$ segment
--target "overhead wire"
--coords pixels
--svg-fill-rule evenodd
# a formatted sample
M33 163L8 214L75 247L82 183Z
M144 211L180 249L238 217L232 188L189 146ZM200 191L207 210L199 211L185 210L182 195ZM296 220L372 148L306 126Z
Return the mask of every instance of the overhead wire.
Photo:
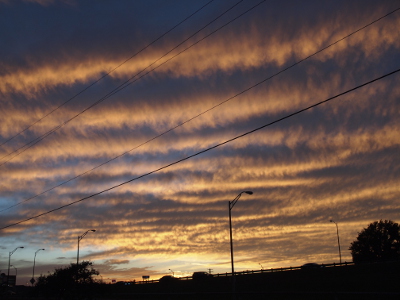
M328 98L311 105L268 123L265 124L251 130L210 147L195 153L151 171L103 190L65 205L60 206L56 208L42 213L37 215L0 228L0 230L12 227L17 225L43 216L65 208L112 190L160 171L207 152L244 137L267 127L297 115L318 106L338 98L349 93L380 80L395 74L400 71L400 68L356 86L352 88Z
M157 38L126 59L118 65L96 80L79 92L69 99L50 111L46 114L22 130L13 136L9 138L0 144L2 146L9 142L29 129L68 103L77 97L106 77L122 66L155 43L161 39L166 35L188 20L207 6L215 0L210 0L202 6L188 16L184 19L165 32Z
M258 82L236 94L200 113L183 122L178 124L146 141L116 156L88 170L65 181L42 192L17 203L4 209L0 210L2 212L10 209L20 205L26 202L34 199L44 194L61 186L87 174L99 168L104 165L121 157L140 147L145 145L166 134L174 130L199 117L216 108L241 95L260 85L286 71L305 61L353 35L377 22L399 10L400 8L398 8L380 17L365 25L345 36L309 55L285 68L270 76Z
M162 65L164 65L166 62L154 68L142 75L132 82L130 83L131 80L139 75L147 69L152 66L160 60L179 47L184 43L209 26L234 8L244 0L239 0L239 1L201 28L167 52L148 66L140 71L118 86L104 96L81 111L77 114L58 125L40 136L34 139L4 156L0 160L1 160L15 153L16 154L7 159L0 163L0 167L14 158L18 156L38 143L46 138L50 135L66 125L84 113L120 91L124 89L133 83L136 82L156 69ZM239 16L241 16L253 9L257 6L266 1L267 0L263 0L255 6L248 10L244 13ZM191 46L187 48L179 53L180 54L191 48L192 44ZM217 30L212 33L214 33L227 25L221 27ZM235 20L239 17L237 17L233 20ZM174 58L179 55L175 55ZM232 21L227 23L230 24ZM168 60L169 62L172 58Z

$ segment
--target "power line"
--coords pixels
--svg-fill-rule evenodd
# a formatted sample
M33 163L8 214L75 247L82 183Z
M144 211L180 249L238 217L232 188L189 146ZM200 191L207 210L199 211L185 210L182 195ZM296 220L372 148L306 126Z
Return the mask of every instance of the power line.
M131 80L139 75L147 69L156 63L177 48L220 18L231 10L244 0L240 0L224 12L191 35L152 63L148 66L115 88L107 94L77 114L50 130L38 137L34 139L22 146L7 154L0 159L1 160L15 153L16 154L7 160L3 161L0 165L1 166L18 156L35 145L79 116L100 103L137 81L164 64L192 47L199 42L193 44L170 59L156 67L147 72L132 82L130 82ZM253 9L257 6L266 1L264 0L249 10L246 11L246 13ZM212 33L214 33L227 25L224 25L217 30ZM231 21L226 24L232 23ZM239 17L237 17L233 20L235 20ZM245 14L241 14L241 16Z
M160 36L147 45L118 65L101 77L96 80L88 86L60 105L43 116L28 126L24 129L8 139L1 144L0 146L2 146L9 142L21 134L26 131L39 122L57 110L78 96L83 93L91 87L116 70L152 45L176 28L193 16L215 0L211 0L205 4L187 17L175 25Z
M97 166L65 181L42 192L15 204L7 208L0 210L2 212L10 209L33 199L59 187L76 179L87 174L100 167L123 156L132 151L151 142L156 139L176 129L218 107L235 98L245 93L263 83L273 78L312 57L349 37L386 17L395 12L400 10L400 8L396 9L358 29L347 35L312 54L306 57L270 76L260 81L244 90L204 111L181 123L144 142L104 162Z
M211 0L205 4L194 12L165 32L157 38L148 44L132 55L124 61L102 76L96 80L79 92L40 118L16 134L0 144L1 147L26 131L59 109L83 93L103 79L109 75L122 66L155 43L161 39L176 28L185 22L197 13L214 1L215 0ZM33 141L31 141L22 147L17 149L1 158L2 159L28 145Z
M99 195L132 182L148 176L155 173L192 158L212 150L246 136L272 125L294 116L325 103L335 99L368 85L392 75L400 71L400 68L396 70L376 78L357 86L326 99L292 113L273 121L263 125L220 143L211 147L205 149L181 159L149 172L136 177L124 182L88 196L59 207L37 215L12 224L0 228L0 230L8 228L40 217L54 212Z

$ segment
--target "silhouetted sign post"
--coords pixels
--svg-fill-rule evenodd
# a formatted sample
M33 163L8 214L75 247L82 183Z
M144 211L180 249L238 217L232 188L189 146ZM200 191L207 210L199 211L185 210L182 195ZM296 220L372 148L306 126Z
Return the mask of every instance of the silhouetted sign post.
M7 279L7 282L9 286L15 286L16 284L16 275L9 275Z

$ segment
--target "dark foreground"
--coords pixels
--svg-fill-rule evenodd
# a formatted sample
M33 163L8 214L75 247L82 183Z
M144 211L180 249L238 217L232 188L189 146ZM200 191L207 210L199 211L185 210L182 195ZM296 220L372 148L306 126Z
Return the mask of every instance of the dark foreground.
M361 265L344 266L332 268L318 268L269 273L263 273L240 275L235 276L235 285L233 286L232 277L220 277L204 278L197 280L172 280L165 282L138 284L126 286L122 285L99 285L79 291L72 291L56 295L47 293L42 291L40 296L31 288L26 288L15 295L1 297L5 299L66 299L92 299L105 300L128 299L142 300L151 299L175 300L182 299L217 299L221 300L228 299L328 299L337 300L352 299L400 299L400 262L392 262L390 263L380 263Z

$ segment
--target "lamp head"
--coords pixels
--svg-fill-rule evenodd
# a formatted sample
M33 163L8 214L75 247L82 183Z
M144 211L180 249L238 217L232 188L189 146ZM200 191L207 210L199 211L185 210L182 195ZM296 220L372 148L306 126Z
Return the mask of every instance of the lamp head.
M23 245L22 247L18 247L20 248L24 248Z
M95 232L97 231L93 229L90 231Z
M333 222L332 218L330 221L331 222Z
M254 193L251 191L244 191L244 193L251 195Z

